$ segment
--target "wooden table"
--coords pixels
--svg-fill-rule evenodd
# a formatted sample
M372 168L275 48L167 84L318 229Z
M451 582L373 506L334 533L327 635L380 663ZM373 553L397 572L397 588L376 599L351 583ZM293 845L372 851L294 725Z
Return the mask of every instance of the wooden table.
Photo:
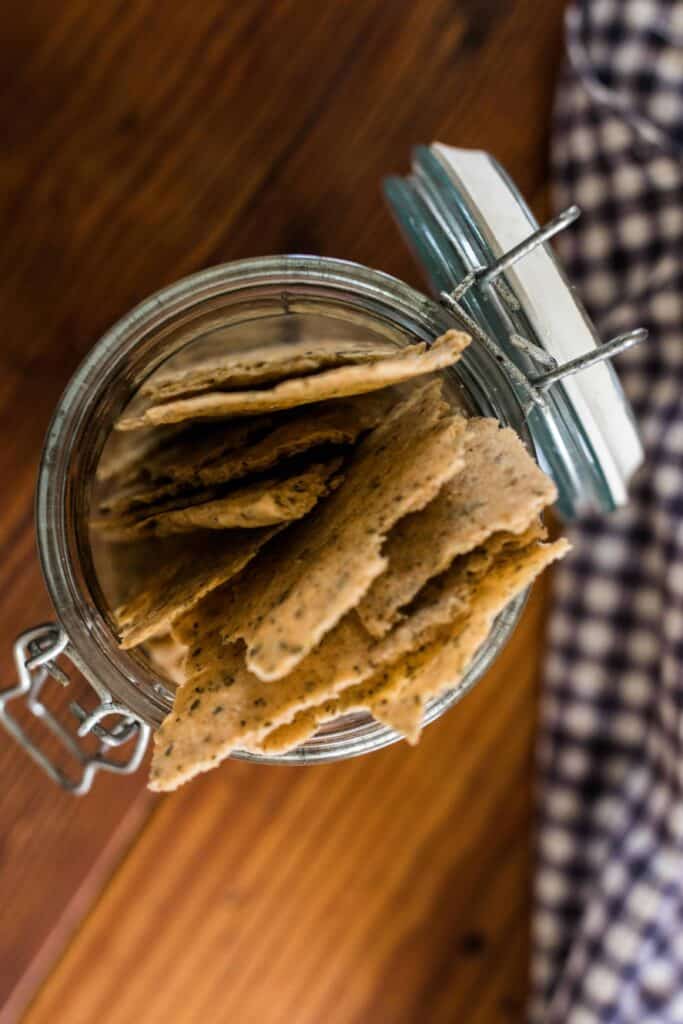
M51 615L35 559L31 501L42 438L60 391L85 352L106 327L153 290L206 265L249 255L301 251L352 258L421 284L378 193L383 174L406 170L412 144L435 140L488 149L503 161L538 211L545 209L547 128L560 47L562 0L410 0L322 3L303 0L177 2L4 0L0 69L4 157L0 163L1 285L4 323L0 396L3 559L0 566L1 666L4 681L14 677L10 646L16 632ZM540 585L504 657L459 708L431 728L415 752L402 745L358 761L312 769L265 768L232 762L170 798L154 801L144 788L144 774L133 778L102 777L80 802L58 792L4 736L0 741L0 991L4 1021L55 1022L291 1022L491 1022L520 1020L526 977L532 760L537 665L547 588Z

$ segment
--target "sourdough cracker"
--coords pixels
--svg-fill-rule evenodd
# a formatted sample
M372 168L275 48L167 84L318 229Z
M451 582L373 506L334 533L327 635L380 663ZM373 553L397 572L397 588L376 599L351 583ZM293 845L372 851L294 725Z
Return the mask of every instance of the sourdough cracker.
M167 631L174 619L189 609L208 593L239 573L276 531L276 527L249 531L237 530L216 534L212 533L183 539L183 545L172 545L173 555L153 574L149 575L146 587L116 609L115 616L120 645L125 649L132 647L155 634Z
M286 380L271 388L238 392L209 392L193 397L158 404L138 413L125 413L115 426L120 430L137 430L150 425L181 422L190 419L217 418L275 411L335 398L365 393L446 368L458 360L470 339L468 335L451 329L441 337L425 352L423 345L412 345L398 351L396 355L371 364L340 367L303 377Z
M513 548L505 551L477 587L466 616L462 616L454 628L448 628L425 649L406 656L402 664L394 669L381 695L371 703L370 709L378 720L402 731L410 743L415 743L419 739L425 701L455 687L479 648L488 635L496 617L511 600L525 589L551 563L563 557L569 549L568 541L562 539L551 543L537 543L521 549Z
M196 424L178 424L170 428L155 428L142 434L173 429L174 435L165 443L136 463L111 476L98 496L97 506L99 515L118 516L153 503L158 503L183 491L201 486L200 472L204 466L227 463L237 468L242 450L252 451L271 430L273 417L267 416L255 416L232 422L219 421ZM139 434L114 432L112 436L133 442ZM224 480L232 479L229 473Z
M260 481L214 501L167 513L157 521L158 534L183 532L197 528L211 529L240 528L252 528L293 521L306 515L320 499L331 491L331 479L342 464L342 459L326 463L313 465L304 471L289 478Z
M240 439L239 422L221 423L197 437L195 443L180 443L165 450L161 460L148 460L146 471L147 483L128 482L117 491L111 490L99 503L98 515L115 518L138 510L143 514L146 507L202 488L220 486L267 471L314 448L348 445L381 420L398 400L398 396L389 390L326 404L321 407L308 407L283 423L273 423L270 417L259 417L252 421L251 436L255 433L259 420L266 424L252 442L247 430Z
M398 348L390 342L373 341L361 343L357 340L322 339L318 341L296 342L257 347L246 351L230 353L224 352L214 353L199 361L187 366L158 372L141 388L141 395L158 402L207 390L233 390L276 382L328 368L376 361L396 354Z
M375 668L375 642L361 625L354 613L350 612L292 672L276 683L266 683L251 673L245 663L242 644L223 644L210 611L205 621L201 603L191 618L198 626L182 635L189 640L185 668L188 692L199 684L201 694L206 694L201 716L194 718L192 725L204 724L209 714L213 715L216 702L222 705L221 734L222 756L245 741L256 742L275 725L288 722L298 711L329 697L372 674ZM186 724L176 722L185 705L180 700L169 715L167 735L179 734L174 725L187 729ZM224 675L226 662L230 667L228 685ZM378 651L377 658L387 657L386 653Z
M333 691L366 677L380 665L394 660L431 636L440 626L453 620L457 614L466 609L474 589L499 552L509 545L528 543L545 535L541 524L523 534L522 541L510 534L501 534L489 539L484 547L463 557L445 574L425 587L408 611L403 621L386 636L380 639L373 638L360 623L355 610L348 612L294 670L324 682ZM224 645L225 620L232 612L235 601L240 602L239 584L229 583L210 594L188 612L178 617L171 629L177 640L187 647L186 675L189 680L207 669L219 668ZM309 690L316 699L324 696L319 685Z
M204 501L134 520L128 525L111 524L110 533L116 528L118 537L143 535L161 537L203 529L217 530L232 529L250 529L289 522L300 518L310 511L317 502L339 483L340 478L335 476L342 463L341 458L325 463L312 465L292 477L281 479L266 479L235 489L220 497L212 497Z
M161 675L178 684L173 707L155 738L151 789L170 790L240 749L271 757L301 745L326 721L355 712L370 714L416 743L428 700L458 685L502 607L565 548L547 543L538 515L556 494L514 434L492 421L462 418L442 395L449 380L432 374L456 361L469 339L451 330L427 350L423 344L371 352L361 345L270 346L229 357L212 344L156 374L120 419L118 436L148 454L141 460L105 467L94 502L102 529L93 541L106 546L115 534L148 545L150 570L120 602L116 613L121 647L139 644ZM162 444L145 448L154 434L168 435ZM124 556L128 545L111 546Z
M485 549L463 557L449 572L447 580L427 594L394 633L378 642L369 635L352 610L291 673L275 683L265 683L248 670L239 644L222 645L220 625L232 597L230 584L214 592L177 620L172 633L189 649L184 669L187 681L163 727L164 751L173 743L171 754L155 758L156 788L174 787L200 771L207 760L217 764L235 748L273 752L300 737L305 720L315 732L320 712L332 718L331 709L363 710L379 685L375 674L385 665L391 665L440 634L444 623L450 623L464 611L496 555L519 543L513 535L503 534L490 539ZM371 678L376 680L372 689L360 685ZM276 739L266 742L266 738L277 730ZM216 732L216 717L220 714L220 729ZM312 707L314 714L303 715Z
M457 556L474 548L492 534L499 531L520 533L557 497L555 485L538 467L516 434L509 428L502 429L494 419L468 419L464 445L464 468L448 482L425 508L399 521L388 536L382 552L388 560L388 568L374 582L359 604L358 612L366 628L375 636L382 636L400 617L400 609L410 601L427 580L442 572Z
M298 709L310 701L312 693L326 695L334 692L338 681L354 679L363 669L357 658L359 645L367 635L356 619L349 617L308 658L305 667L300 666L276 685L265 684L247 669L241 645L232 643L222 646L217 662L190 679L177 693L173 709L156 734L150 786L158 790L172 789L224 759L243 739L256 742L276 725L292 719Z
M401 667L401 658L408 658L414 651L428 651L430 642L444 635L444 627L452 629L454 623L467 623L472 602L476 599L484 578L498 557L509 557L515 551L523 552L546 535L541 523L532 525L521 537L503 532L490 538L483 547L462 557L442 576L425 587L404 621L380 641L366 642L361 656L365 669L355 682L336 685L337 693L314 705L300 709L291 722L277 726L270 732L256 740L248 740L244 749L270 754L281 753L298 746L315 733L320 725L341 715L359 711L379 710L379 719L407 737L414 736L416 717L421 722L424 708L423 699L417 695L405 700L385 696L385 690L390 694L395 667ZM320 697L320 691L311 690L311 701ZM370 709L369 701L379 695Z
M401 733L413 745L420 737L426 701L456 686L471 663L478 649L487 638L496 616L514 596L531 584L538 574L553 561L564 556L568 548L567 541L561 540L554 543L511 549L489 576L484 576L474 596L472 608L442 630L435 640L421 644L410 653L377 671L363 681L345 688L336 696L299 712L291 722L273 729L248 749L269 754L282 753L304 743L324 723L353 712L370 711L377 720Z
M358 447L346 466L343 485L305 521L291 529L285 543L275 546L266 564L259 560L235 592L233 606L226 616L223 635L226 641L243 639L247 646L247 665L261 679L272 680L286 675L359 599L386 564L380 550L384 535L400 517L422 506L434 496L442 484L462 467L460 450L465 422L462 417L450 415L449 406L440 396L440 383L435 381L417 389L392 412Z
M488 538L483 545L456 559L446 571L427 583L408 607L401 621L384 637L375 639L373 650L375 664L389 662L421 643L435 630L467 612L479 585L499 557L513 550L525 547L534 542L545 538L546 532L541 522L537 521L522 534L518 536L507 532L496 533Z
M246 667L242 645L233 643L222 645L211 614L207 619L208 632L202 632L202 609L199 605L185 622L197 622L198 626L182 635L194 641L185 663L186 682L176 695L173 709L156 735L151 787L159 790L172 789L223 760L235 749L256 749L263 738L276 729L291 722L310 705L316 706L371 675L375 670L374 641L364 629L353 612L349 613L291 673L276 683L265 683Z
M123 550L123 542L130 544L142 544L160 536L155 530L157 520L168 513L186 508L190 501L202 504L214 501L221 496L221 490L217 488L206 488L188 495L178 495L160 502L153 506L116 515L105 514L92 516L90 520L91 530L109 542L117 544L119 549Z
M213 460L200 467L198 477L205 487L266 471L296 456L324 446L340 446L352 444L364 433L377 425L399 401L399 395L391 389L387 389L384 393L362 395L303 409L290 419L275 427L257 445L238 453L229 459Z

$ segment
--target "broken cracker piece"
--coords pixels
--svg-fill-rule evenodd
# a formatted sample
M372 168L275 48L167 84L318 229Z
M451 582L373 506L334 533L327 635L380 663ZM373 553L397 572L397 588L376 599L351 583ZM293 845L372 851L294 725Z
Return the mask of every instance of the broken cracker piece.
M239 573L279 528L274 527L258 530L241 530L202 534L184 539L182 547L175 545L173 556L148 578L144 589L116 609L115 616L120 643L124 649L132 647L153 635L165 631L178 616L189 609L205 595Z
M241 644L228 644L223 647L216 662L189 680L177 693L173 709L156 734L150 787L159 790L172 789L224 759L245 738L256 741L278 724L291 719L299 708L311 699L311 694L328 695L336 693L336 686L358 677L365 667L357 657L361 646L372 641L356 620L349 616L308 658L304 667L299 667L276 685L265 684L246 668Z
M315 709L300 711L292 721L277 727L271 731L259 741L249 741L240 748L250 753L272 756L290 751L300 746L316 732L319 726L318 718Z
M440 382L434 381L415 390L360 444L346 466L344 484L304 522L290 530L286 542L270 550L267 562L259 561L236 589L232 613L225 618L224 640L244 639L247 646L247 664L262 679L273 680L288 674L357 601L387 564L380 552L383 537L400 517L423 506L462 465L461 446L466 420L451 414L449 405L440 397Z
M417 742L421 731L425 702L455 687L460 681L489 632L496 616L511 599L532 583L534 578L553 561L563 557L568 549L567 541L561 540L551 544L533 545L524 549L512 549L489 578L484 577L471 609L452 624L443 628L438 638L419 647L395 662L380 669L360 683L347 687L336 696L299 712L291 722L278 727L249 748L271 754L282 753L302 744L326 722L347 714L369 710L375 718L399 732L413 744Z
M396 678L395 668L410 672L405 666L418 651L427 651L431 642L454 629L454 623L467 623L472 603L478 600L479 588L497 558L509 558L514 551L526 550L546 534L541 525L536 523L520 537L504 532L489 539L483 547L460 558L440 579L427 585L403 622L386 637L373 643L366 640L357 660L366 667L354 681L338 682L335 696L331 691L321 703L321 689L310 690L308 705L317 699L318 705L302 707L291 722L279 725L266 734L248 737L245 749L272 754L280 753L299 745L316 732L320 725L343 714L379 709L384 723L410 737L415 737L416 720L422 721L424 702L420 696L414 694L411 700L391 699L391 690ZM276 704L270 704L273 721L279 721ZM379 695L371 710L369 702Z
M302 729L302 713L325 702L327 717L336 700L358 709L361 696L365 699L370 691L357 689L384 665L391 664L440 635L441 627L463 613L495 556L520 542L514 535L502 534L488 541L486 549L464 556L438 588L432 587L398 629L380 641L374 640L361 625L354 611L350 612L290 674L276 683L265 683L247 669L239 645L222 645L220 625L234 595L230 584L214 592L177 620L173 635L189 649L185 667L187 681L163 727L159 742L165 751L172 742L172 755L155 756L155 788L172 788L229 755L234 748L258 750L275 729L279 749ZM318 719L306 716L313 733ZM294 721L298 724L290 730L279 729ZM209 747L203 742L206 735L214 737ZM274 753L273 742L262 747ZM214 726L216 716L220 716L219 728Z
M324 445L345 445L355 441L360 434L376 425L399 400L391 388L382 392L326 403L321 407L308 407L283 423L272 424L270 417L257 417L250 420L250 432L239 431L240 422L214 424L211 429L194 430L163 451L158 459L150 458L145 465L145 481L125 482L121 488L110 490L99 503L98 516L118 517L133 512L144 513L146 507L207 487L221 486L233 481L264 472L295 456Z
M396 355L371 364L341 367L303 377L286 380L268 389L236 392L209 392L193 397L158 404L138 413L125 413L115 426L119 430L134 430L156 424L181 422L188 419L217 418L275 411L321 401L369 392L419 376L444 369L457 361L470 340L469 335L452 329L434 342L426 352L421 345L411 345L398 351Z
M155 428L142 434L174 430L174 435L165 443L111 477L99 495L97 503L98 515L119 516L151 504L155 504L173 497L185 490L203 486L199 473L205 464L227 464L228 470L223 482L231 479L230 467L235 467L239 476L240 454L258 449L259 441L272 431L272 417L264 415L246 418L233 422L224 421L177 424L170 428ZM112 436L130 444L137 438L139 432L129 433L113 432Z
M444 570L457 556L474 548L494 532L505 531L516 533L523 531L557 495L555 485L536 464L515 432L509 428L501 429L496 419L468 419L464 445L464 468L445 485L431 503L420 511L404 518L392 529L382 550L389 563L387 570L377 578L359 604L358 612L366 628L375 636L381 636L400 618L400 609L410 601L426 581Z
M220 530L233 528L250 529L293 521L300 518L312 509L319 499L329 493L341 480L337 473L342 463L340 458L325 463L315 464L288 478L262 480L233 490L223 496L136 519L128 524L110 523L108 534L120 538L143 535L161 537L203 529Z
M257 347L246 351L212 353L200 361L184 367L157 372L142 387L141 394L158 402L209 390L232 390L286 380L323 369L376 361L396 354L398 348L390 342L334 339L321 339L316 341L296 342Z
M411 743L416 743L420 733L424 707L424 703L457 685L477 651L488 635L496 617L511 600L525 589L551 563L563 557L569 549L568 541L562 539L552 543L536 543L522 549L512 548L503 551L491 570L481 580L470 603L467 613L451 627L444 628L441 635L424 649L408 655L390 671L382 693L369 706L378 720L400 730Z

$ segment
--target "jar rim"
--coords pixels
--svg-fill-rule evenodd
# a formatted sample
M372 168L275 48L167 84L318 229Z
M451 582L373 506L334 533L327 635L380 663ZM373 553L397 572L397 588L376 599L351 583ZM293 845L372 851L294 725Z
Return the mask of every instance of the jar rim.
M263 286L304 287L348 295L381 309L407 331L409 325L430 339L454 325L453 316L431 299L395 277L350 261L307 255L288 255L251 258L215 266L184 278L154 293L117 321L91 349L66 386L47 432L38 475L35 514L39 558L45 582L59 619L69 639L69 656L100 696L109 696L155 727L168 711L165 689L138 660L118 647L110 626L82 581L82 566L77 563L78 539L75 534L78 473L73 464L96 410L108 401L108 389L148 335L175 315L213 297ZM446 703L451 704L476 681L511 634L524 604L524 595L513 602L502 620L485 659L480 659ZM391 730L379 726L373 742L360 738L355 749L351 740L342 753L331 751L328 756L284 757L276 759L308 764L311 760L328 760L379 748L399 737ZM142 361L127 378L133 391L139 382ZM445 709L443 697L437 710L436 703L427 718L435 717ZM525 433L523 418L515 426Z

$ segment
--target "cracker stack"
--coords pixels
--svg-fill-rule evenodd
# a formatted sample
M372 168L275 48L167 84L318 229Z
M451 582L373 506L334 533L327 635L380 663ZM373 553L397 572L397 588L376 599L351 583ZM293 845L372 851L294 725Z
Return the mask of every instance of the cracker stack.
M217 764L237 748L271 755L299 746L325 722L352 711L366 711L417 743L426 702L458 684L504 606L567 548L565 540L547 543L539 515L556 498L553 484L535 465L515 433L490 419L465 418L444 398L439 371L455 363L470 339L452 330L428 347L329 342L258 349L231 359L216 353L156 375L129 406L103 456L94 525L109 544L112 561L135 566L138 581L114 615L122 647L144 644L151 659L178 687L173 709L156 735L150 788L168 791Z

